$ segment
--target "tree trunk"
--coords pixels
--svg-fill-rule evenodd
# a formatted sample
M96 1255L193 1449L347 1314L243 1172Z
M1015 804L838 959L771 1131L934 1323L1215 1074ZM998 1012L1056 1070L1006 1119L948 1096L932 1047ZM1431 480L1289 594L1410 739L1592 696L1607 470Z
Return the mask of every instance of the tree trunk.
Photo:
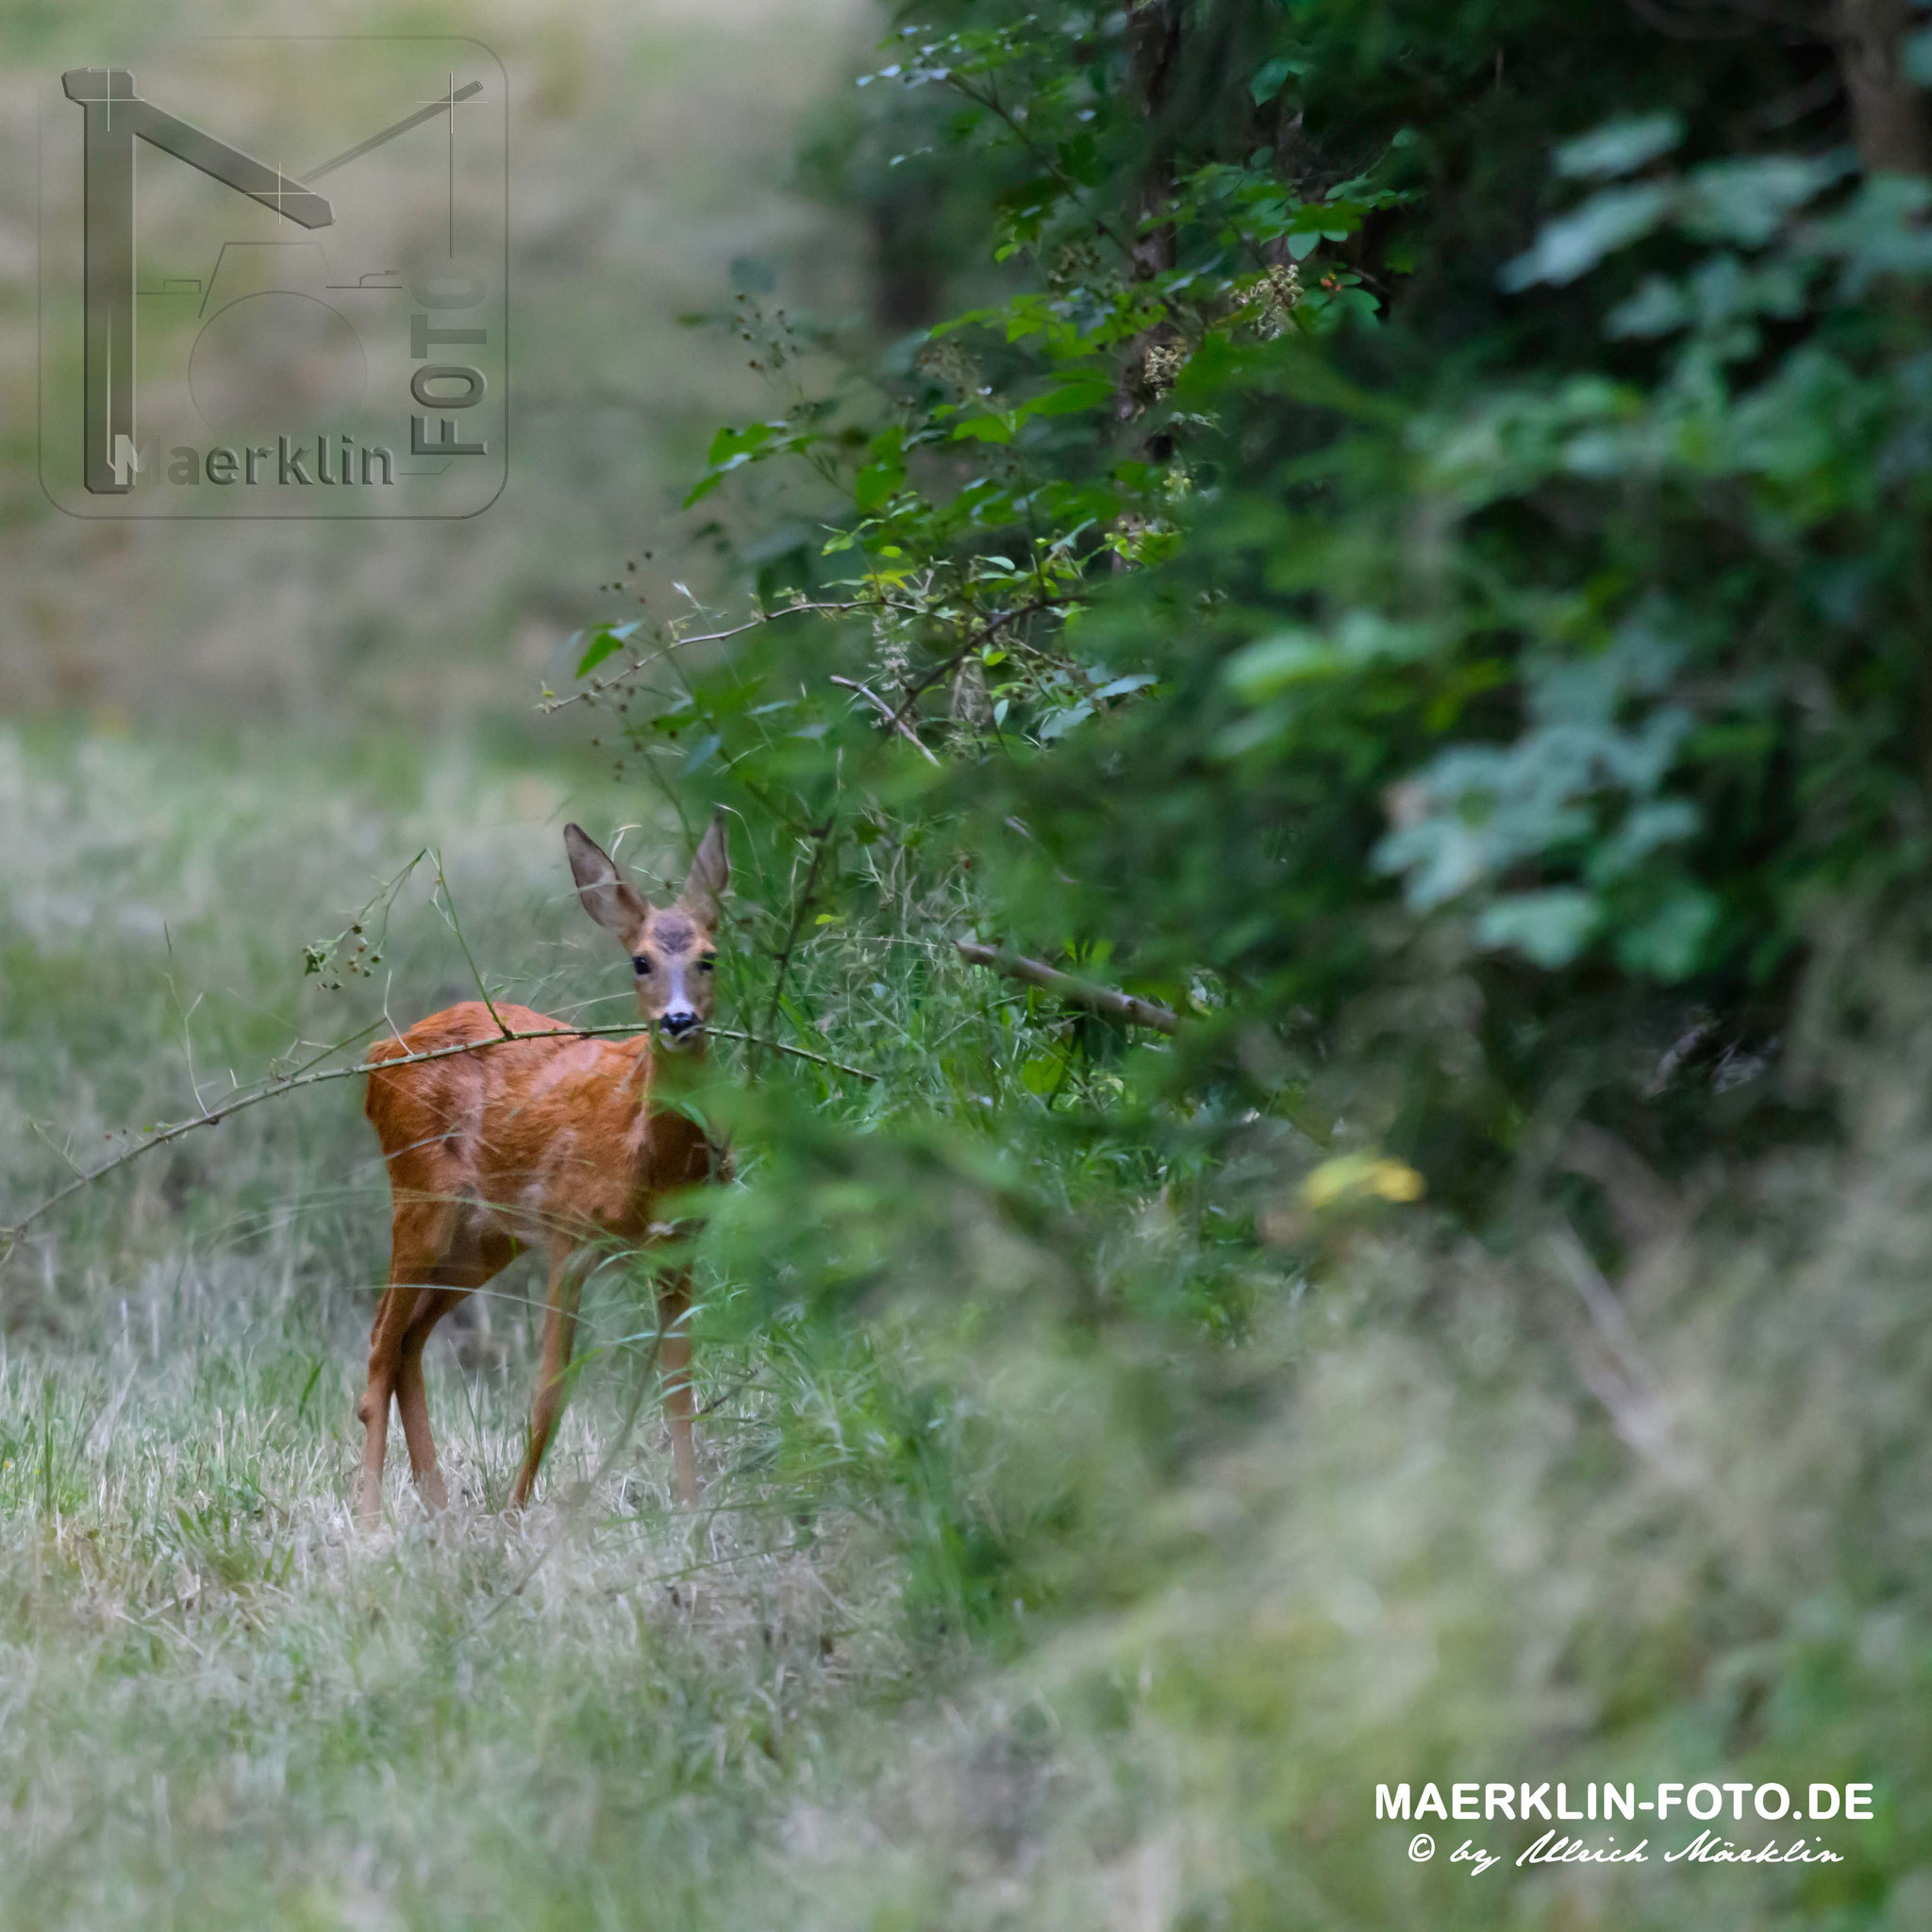
M1866 171L1932 175L1932 124L1928 124L1923 91L1902 72L1902 42L1915 25L1912 0L1835 0L1835 26L1838 58L1850 103L1855 143Z
M1168 208L1174 186L1173 133L1168 109L1181 46L1181 9L1177 0L1137 0L1128 10L1129 97L1145 128L1148 145L1135 205L1135 232L1127 238L1131 275L1144 281L1174 268L1176 238L1171 223L1160 219ZM1162 376L1149 358L1157 352L1164 354L1179 341L1178 331L1163 323L1139 336L1127 348L1116 401L1116 415L1124 422L1131 419L1160 393L1173 375ZM1150 447L1146 453L1158 461L1168 453L1165 447ZM1163 435L1153 441L1165 445Z

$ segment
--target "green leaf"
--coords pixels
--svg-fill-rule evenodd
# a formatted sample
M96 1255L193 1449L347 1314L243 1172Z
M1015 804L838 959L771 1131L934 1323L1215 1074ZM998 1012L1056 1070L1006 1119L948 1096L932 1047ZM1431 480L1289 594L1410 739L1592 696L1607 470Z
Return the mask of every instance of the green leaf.
M1545 226L1532 248L1505 266L1498 278L1501 287L1514 293L1538 283L1567 285L1588 272L1606 257L1654 231L1674 207L1678 190L1673 185L1651 183L1604 191L1584 203L1574 212Z
M1720 917L1720 904L1710 893L1698 887L1687 885L1672 892L1650 917L1622 932L1616 943L1617 959L1628 971L1669 983L1690 976L1700 965L1707 942Z
M583 678L620 649L620 641L608 630L596 633L589 648L584 652L576 665L575 675L578 678Z
M580 679L619 651L622 646L641 626L636 621L618 626L602 626L593 632L591 642L580 658L574 675Z
M1030 1057L1020 1068L1022 1083L1034 1094L1043 1097L1058 1089L1064 1074L1065 1063L1058 1055L1042 1054Z
M754 423L741 430L727 426L720 429L714 437L707 455L707 463L714 467L724 464L731 457L750 455L791 425L779 420Z
M1676 114L1667 111L1616 120L1557 148L1555 160L1558 173L1571 177L1609 178L1633 173L1678 146L1683 137L1684 125Z
M1057 415L1076 413L1103 406L1110 400L1114 391L1114 381L1108 372L1096 366L1085 366L1066 372L1049 392L1022 406L1027 415Z
M1701 239L1737 242L1748 247L1761 247L1774 237L1788 217L1842 176L1848 165L1841 157L1769 156L1707 165L1692 172L1686 179L1681 215L1684 227Z
M1093 708L1091 703L1082 702L1050 714L1038 728L1037 735L1041 741L1052 741L1063 736L1093 715Z
M997 414L985 414L966 419L956 425L953 431L954 440L979 440L1001 444L1010 442L1016 426L1012 412Z
M855 486L855 506L862 512L872 511L889 501L905 480L904 466L899 463L874 462L866 465L859 471Z
M1600 924L1602 909L1594 895L1569 888L1500 898L1485 909L1477 921L1476 936L1481 944L1494 949L1517 951L1538 965L1551 971L1571 963L1589 944Z
M1253 100L1259 106L1275 98L1281 92L1290 77L1307 73L1307 63L1287 56L1278 56L1266 60L1250 80L1250 91Z
M1349 611L1341 618L1332 636L1299 628L1287 630L1246 646L1228 660L1224 675L1240 697L1257 703L1296 685L1366 670L1380 663L1410 661L1425 654L1433 639L1424 626L1393 622L1370 611Z

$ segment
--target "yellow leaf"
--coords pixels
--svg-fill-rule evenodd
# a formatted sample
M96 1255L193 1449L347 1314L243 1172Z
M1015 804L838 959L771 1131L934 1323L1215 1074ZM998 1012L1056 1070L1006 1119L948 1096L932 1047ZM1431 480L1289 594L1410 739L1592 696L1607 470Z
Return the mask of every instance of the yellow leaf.
M1422 1174L1402 1161L1367 1152L1337 1156L1321 1163L1304 1178L1299 1191L1304 1205L1318 1210L1362 1199L1376 1198L1395 1203L1411 1203L1423 1197L1425 1186Z

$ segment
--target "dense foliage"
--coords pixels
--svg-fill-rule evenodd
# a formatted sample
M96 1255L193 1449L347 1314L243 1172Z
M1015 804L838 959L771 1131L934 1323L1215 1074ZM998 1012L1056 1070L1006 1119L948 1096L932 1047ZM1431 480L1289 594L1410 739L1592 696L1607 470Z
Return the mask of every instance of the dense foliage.
M1932 45L1899 8L1852 8L1852 26L1892 34L1888 93L1840 86L1852 28L1820 11L1762 31L1728 6L1590 9L1158 0L1126 8L920 8L815 149L820 178L870 208L881 240L885 317L924 325L823 378L820 333L742 297L737 325L785 407L719 433L692 502L721 507L759 599L749 641L686 678L682 625L597 631L584 658L652 774L739 804L773 877L770 1011L783 1012L785 963L818 925L875 911L882 868L1013 946L1090 962L1192 1016L1173 1066L1112 1103L1291 1119L1312 1149L1387 1151L1419 1167L1437 1200L1491 1228L1527 1153L1545 1174L1605 1129L1654 1162L1724 1140L1816 1130L1816 1094L1776 1074L1807 967L1846 921L1907 902L1928 864L1926 727L1927 189L1889 168L1920 129ZM805 487L743 492L782 460Z
M951 985L933 942L963 931L1174 1004L1182 1027L1148 1049L1036 993L1010 1057L931 1041L927 1079L836 1122L771 1091L738 1107L753 1183L716 1227L723 1302L788 1335L912 1317L917 1345L867 1359L865 1427L805 1426L805 1463L897 1501L924 1608L992 1629L1006 1607L1137 1602L1179 1547L1136 1520L1145 1498L1315 1394L1302 1300L1447 1351L1487 1432L1549 1367L1550 1292L1580 1291L1601 1349L1627 1331L1609 1282L1696 1222L1673 1184L1731 1158L1861 1142L1863 1116L1815 1048L1884 1005L1858 942L1907 931L1931 860L1927 525L1932 391L1924 101L1932 32L1890 0L1767 15L1727 0L1568 9L1526 0L1148 0L1124 8L960 4L915 8L810 156L821 185L867 209L883 253L878 339L859 346L743 294L733 325L775 383L771 415L721 431L691 501L744 564L749 616L597 630L581 665L631 761L690 813L716 795L743 813L756 958L739 989L769 1026L839 1039L796 976L813 948L831 978L909 945L896 988L919 1005ZM1731 1579L1698 1635L1618 1617L1601 1577L1581 1651L1553 1670L1628 1748L1698 1711L1708 1750L1740 1749L1724 1705L1688 1688L1739 1670L1743 1631L1783 1629L1791 1589ZM1460 1232L1528 1259L1513 1368L1491 1384L1457 1274L1357 1299L1364 1232L1403 1221L1416 1254ZM1537 1507L1607 1508L1592 1426L1581 1419ZM1584 1373L1610 1432L1641 1448L1644 1371ZM1816 1327L1770 1296L1774 1355ZM1684 1319L1682 1275L1650 1308L1660 1326ZM1713 1397L1726 1429L1755 1405Z

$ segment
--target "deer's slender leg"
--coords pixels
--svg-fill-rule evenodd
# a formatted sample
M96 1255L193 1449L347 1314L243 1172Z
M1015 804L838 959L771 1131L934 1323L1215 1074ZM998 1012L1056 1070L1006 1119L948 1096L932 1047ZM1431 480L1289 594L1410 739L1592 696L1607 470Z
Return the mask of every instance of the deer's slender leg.
M469 1292L465 1288L440 1286L426 1288L401 1342L396 1381L396 1406L402 1423L413 1477L426 1506L437 1512L446 1507L446 1491L441 1474L428 1416L422 1363L423 1348L433 1326Z
M686 1269L672 1272L658 1290L658 1314L660 1329L659 1357L666 1413L673 1444L676 1497L688 1505L696 1501L697 1486L692 1433L693 1402L691 1371L691 1347L689 1327L690 1303L690 1274Z
M564 1377L572 1357L584 1259L574 1252L571 1242L559 1237L552 1241L541 1367L532 1412L526 1456L509 1504L511 1510L521 1510L528 1501L561 1404Z
M411 1317L422 1291L413 1283L394 1282L384 1291L372 1330L367 1388L358 1405L358 1414L365 1428L362 1461L354 1491L354 1507L358 1521L366 1529L378 1526L381 1520L381 1481L387 1447L390 1405L394 1387L403 1332Z
M446 1204L417 1199L399 1202L393 1211L390 1281L380 1302L372 1329L366 1390L357 1407L365 1430L363 1455L355 1492L355 1512L364 1527L377 1526L381 1520L381 1483L387 1446L390 1405L397 1385L404 1341L422 1295L424 1281L442 1260L452 1229L452 1217Z
M471 1292L486 1284L516 1256L516 1243L507 1235L490 1232L477 1241L474 1254L449 1261L432 1272L429 1284L404 1333L398 1359L395 1394L414 1479L426 1507L441 1512L448 1504L430 1427L422 1364L423 1349L435 1324Z

